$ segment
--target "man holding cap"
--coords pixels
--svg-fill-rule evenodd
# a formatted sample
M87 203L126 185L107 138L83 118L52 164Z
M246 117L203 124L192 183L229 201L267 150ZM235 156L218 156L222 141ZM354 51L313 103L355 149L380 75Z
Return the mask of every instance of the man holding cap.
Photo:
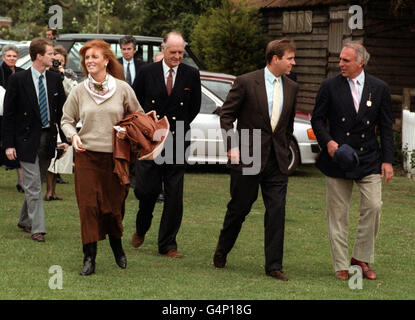
M322 151L315 165L326 175L326 199L330 245L333 263L337 278L347 281L350 263L361 267L364 278L376 280L376 274L369 264L374 262L374 249L375 239L378 232L381 208L381 196L382 176L387 184L393 176L392 164L394 155L392 125L392 111L390 93L387 84L365 72L364 67L369 59L369 55L363 45L353 42L346 45L341 51L339 64L341 74L323 81L317 95L311 123ZM354 182L358 185L360 192L360 214L352 259L348 259L348 222L349 206ZM376 131L380 133L380 146L378 142Z

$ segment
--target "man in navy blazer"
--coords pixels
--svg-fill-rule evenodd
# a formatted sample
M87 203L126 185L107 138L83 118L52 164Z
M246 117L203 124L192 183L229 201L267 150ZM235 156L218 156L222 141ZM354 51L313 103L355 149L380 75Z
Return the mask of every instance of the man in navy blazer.
M361 266L364 278L376 279L376 275L370 265L374 260L374 245L379 226L381 207L381 178L384 177L386 184L393 176L393 169L392 165L394 154L392 124L392 111L390 93L387 84L364 71L364 67L369 59L369 55L363 45L353 42L346 45L341 52L339 65L341 74L323 81L316 97L316 102L311 121L313 129L322 150L315 165L326 175L326 201L331 251L336 278L347 280L349 267L348 248L348 221L349 205L354 181L358 185L360 192L360 215L351 264ZM344 144L351 146L358 155L358 166L353 166L348 170L343 170L341 163L333 160L336 150ZM378 142L378 133L380 138L380 146Z
M42 197L42 182L45 178L50 161L54 157L57 139L57 126L60 122L62 114L62 108L65 101L65 93L59 74L45 70L51 66L54 58L53 43L46 39L36 38L31 41L29 52L33 63L30 69L14 74L10 76L4 102L3 133L3 143L8 160L14 160L18 159L23 170L23 174L25 198L21 211L18 226L28 232L32 233L32 241L45 242L44 235L46 233L43 202ZM66 142L64 133L60 132L61 139ZM44 110L40 106L45 106Z
M176 236L180 228L183 211L183 181L186 161L185 152L191 142L185 140L185 135L190 129L190 124L199 112L201 103L201 88L200 75L198 70L181 62L183 58L185 42L181 34L176 32L170 32L164 38L162 45L164 57L162 61L143 66L134 81L133 88L142 107L146 112L155 111L158 117L167 117L170 124L170 133L166 140L164 149L161 155L153 161L146 160L136 161L135 173L136 177L135 194L140 203L136 221L136 231L133 236L132 243L134 247L138 247L143 243L145 235L150 228L156 201L164 186L164 204L160 224L158 240L158 249L160 254L169 257L179 258L183 256L177 250Z

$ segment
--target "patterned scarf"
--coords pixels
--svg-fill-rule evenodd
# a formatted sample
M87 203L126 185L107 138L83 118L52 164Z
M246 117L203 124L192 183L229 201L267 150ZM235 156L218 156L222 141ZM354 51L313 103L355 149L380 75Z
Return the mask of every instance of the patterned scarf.
M94 100L98 105L104 102L110 98L115 92L116 86L116 82L114 78L109 74L107 74L105 80L102 82L98 82L94 80L90 74L89 74L87 79L83 82L86 89Z

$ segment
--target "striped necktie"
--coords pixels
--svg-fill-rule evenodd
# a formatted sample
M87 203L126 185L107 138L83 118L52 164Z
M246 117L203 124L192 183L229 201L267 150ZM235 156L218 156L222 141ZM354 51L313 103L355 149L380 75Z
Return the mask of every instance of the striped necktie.
M39 80L38 87L39 85L39 99L40 113L41 117L42 127L44 127L48 126L48 113L47 108L48 108L47 104L46 91L43 82L44 75L40 75Z

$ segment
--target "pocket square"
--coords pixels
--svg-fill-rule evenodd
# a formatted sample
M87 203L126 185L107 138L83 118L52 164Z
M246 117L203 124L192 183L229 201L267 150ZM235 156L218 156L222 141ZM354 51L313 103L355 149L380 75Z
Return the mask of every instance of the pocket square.
M57 92L52 95L57 96L58 96L59 93Z
M188 88L184 88L185 91L190 91L192 89Z

